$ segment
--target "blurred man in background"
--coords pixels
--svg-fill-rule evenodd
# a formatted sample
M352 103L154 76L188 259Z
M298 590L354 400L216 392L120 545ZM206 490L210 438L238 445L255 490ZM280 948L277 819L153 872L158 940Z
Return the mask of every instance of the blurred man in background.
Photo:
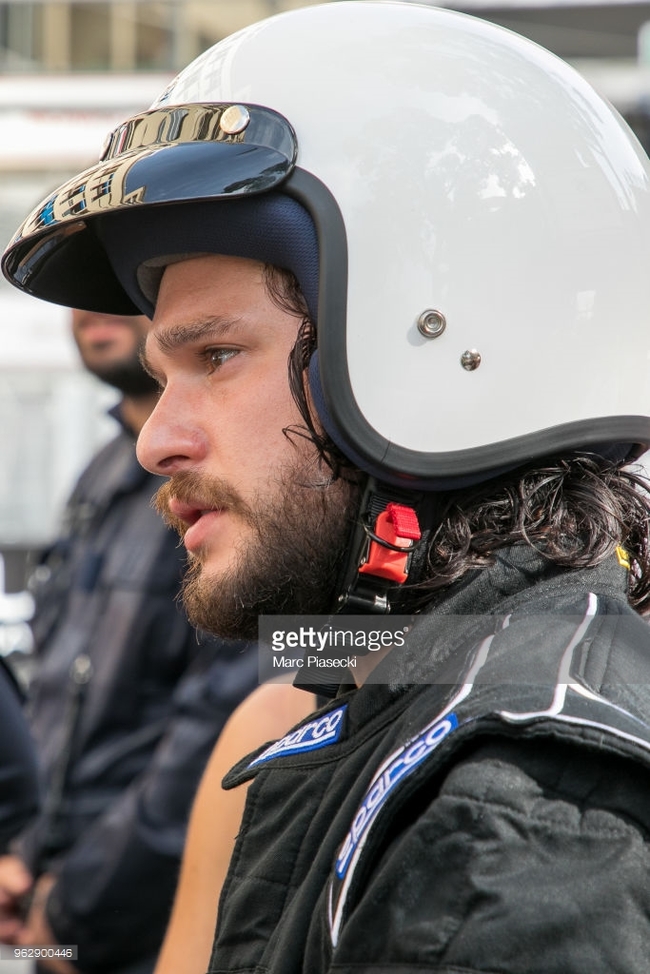
M44 794L43 812L21 835L11 854L0 857L0 938L19 944L78 944L82 971L142 974L152 969L171 905L191 801L211 749L231 711L257 683L257 659L240 643L225 643L196 634L175 599L185 559L175 537L151 508L151 498L162 480L142 470L135 457L135 439L156 402L155 384L140 366L139 355L149 324L146 317L121 317L73 311L72 332L87 370L123 393L112 413L122 428L88 465L68 501L61 535L34 572L36 671L30 694L31 724L39 752Z
M29 730L22 708L22 695L11 670L0 656L0 780L2 784L0 791L0 850L5 850L9 842L29 821L38 811L38 779L35 753ZM3 905L0 891L0 910Z

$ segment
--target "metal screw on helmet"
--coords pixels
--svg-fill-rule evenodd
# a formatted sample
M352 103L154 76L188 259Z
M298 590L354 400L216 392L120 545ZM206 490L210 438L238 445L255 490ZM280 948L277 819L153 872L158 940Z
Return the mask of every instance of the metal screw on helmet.
M463 352L460 358L460 365L467 371L473 371L477 369L481 363L481 355L477 350L471 349Z
M223 113L219 122L219 127L224 133L232 135L240 133L245 130L250 121L250 115L248 111L244 106L238 105L230 105Z
M446 321L445 317L440 311L429 309L422 312L417 320L417 327L419 332L427 339L433 339L439 337L445 331L446 325Z

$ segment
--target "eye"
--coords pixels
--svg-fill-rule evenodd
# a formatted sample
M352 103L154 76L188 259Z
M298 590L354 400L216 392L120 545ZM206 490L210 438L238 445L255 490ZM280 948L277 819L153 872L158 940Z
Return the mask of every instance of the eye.
M216 371L229 360L239 354L239 349L231 348L224 348L218 347L206 349L202 354L202 358L207 362L210 372Z

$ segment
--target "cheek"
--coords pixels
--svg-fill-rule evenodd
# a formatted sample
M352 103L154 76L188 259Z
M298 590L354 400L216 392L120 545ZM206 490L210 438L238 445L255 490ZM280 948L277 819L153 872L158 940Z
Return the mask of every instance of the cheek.
M282 431L301 423L301 418L290 391L286 374L286 363L283 362L284 370L278 378L277 372L256 377L246 394L233 393L232 397L226 396L223 404L244 436L256 444L256 448L272 454L291 444Z

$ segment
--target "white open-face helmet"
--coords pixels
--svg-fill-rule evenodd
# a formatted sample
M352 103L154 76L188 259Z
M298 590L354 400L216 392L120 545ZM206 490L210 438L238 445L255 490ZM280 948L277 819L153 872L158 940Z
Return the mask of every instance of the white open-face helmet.
M615 443L650 443L650 162L625 123L572 68L524 38L469 16L417 4L358 0L309 7L267 19L215 45L181 73L149 111L126 122L109 137L100 163L64 185L32 213L10 244L2 261L5 274L17 287L53 302L120 313L153 309L156 266L185 253L223 252L277 263L296 272L317 323L318 349L309 371L318 412L330 435L357 465L391 484L425 489L457 484L540 456Z

